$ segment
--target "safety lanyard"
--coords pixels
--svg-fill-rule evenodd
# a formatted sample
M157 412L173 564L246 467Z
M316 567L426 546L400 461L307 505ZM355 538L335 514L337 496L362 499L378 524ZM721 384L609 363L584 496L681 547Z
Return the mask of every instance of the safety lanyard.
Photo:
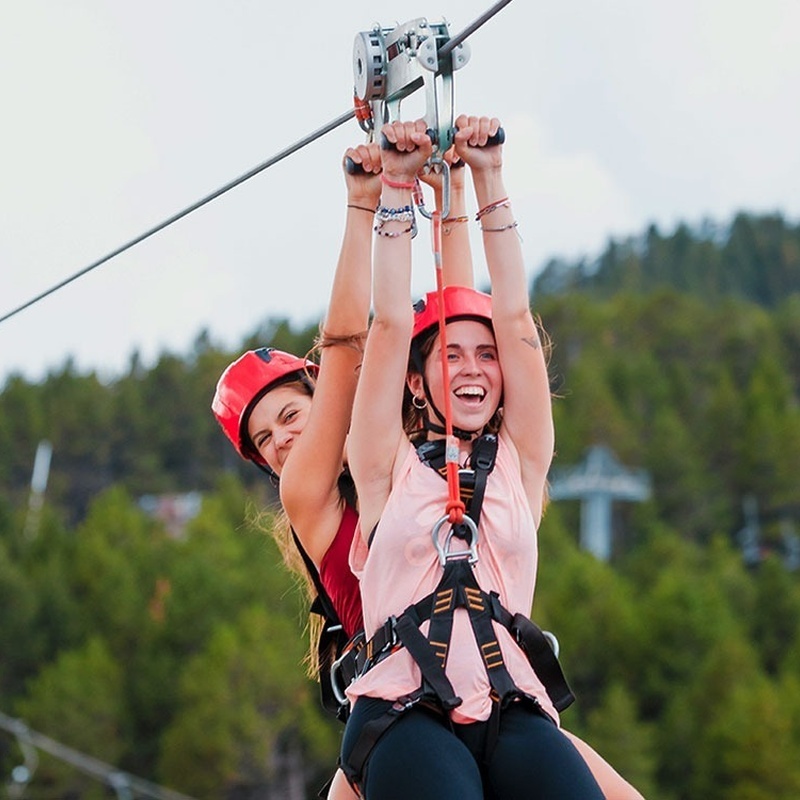
M435 267L438 309L438 322L442 379L444 398L445 435L446 439L445 455L446 473L448 488L448 499L445 510L449 521L453 526L464 521L465 504L461 498L458 472L459 446L458 440L453 434L452 415L446 327L446 318L444 298L444 284L442 264L442 211L438 209L431 213L432 231L432 247Z

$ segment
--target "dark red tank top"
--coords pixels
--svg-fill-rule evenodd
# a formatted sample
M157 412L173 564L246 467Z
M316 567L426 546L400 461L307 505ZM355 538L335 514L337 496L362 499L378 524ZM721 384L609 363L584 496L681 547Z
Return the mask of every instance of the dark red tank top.
M349 638L363 628L362 605L358 579L353 575L349 565L349 554L359 515L349 504L345 504L343 516L334 540L322 559L319 569L320 579Z

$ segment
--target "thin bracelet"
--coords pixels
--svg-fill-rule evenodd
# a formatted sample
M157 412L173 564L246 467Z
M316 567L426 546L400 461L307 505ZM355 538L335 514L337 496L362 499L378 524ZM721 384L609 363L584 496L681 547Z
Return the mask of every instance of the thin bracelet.
M368 334L368 330L366 330L351 334L339 335L332 335L327 333L321 325L320 330L315 342L315 349L322 349L335 346L345 346L355 350L363 355L364 349L364 343Z
M376 209L370 209L370 208L355 204L351 204L348 203L346 208L350 208L365 211L373 215L375 214Z
M484 216L497 210L502 207L510 207L510 202L508 197L506 197L493 203L489 204L477 212L475 219L477 222Z
M470 220L466 214L453 217L447 217L442 219L442 231L444 235L450 235L457 224L466 223Z
M386 177L382 171L380 177L381 181L387 186L398 189L413 189L416 185L416 181L413 180L408 182L394 181Z
M484 226L480 228L482 232L500 232L517 228L519 222L515 221L511 223L503 226L488 228Z

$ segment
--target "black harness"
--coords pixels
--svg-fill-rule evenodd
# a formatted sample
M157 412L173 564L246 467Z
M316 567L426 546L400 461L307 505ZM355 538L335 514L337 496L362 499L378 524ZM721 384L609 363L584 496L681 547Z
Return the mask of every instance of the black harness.
M464 523L452 526L443 543L439 534L445 517L434 527L434 539L443 570L441 578L433 593L405 609L402 614L389 618L369 640L354 638L345 654L336 661L331 674L334 694L345 702L344 688L401 647L405 647L422 672L422 685L414 692L398 699L386 713L365 725L343 769L351 783L359 783L368 757L381 735L408 709L419 703L438 709L449 720L448 712L462 704L445 672L455 611L458 607L466 609L491 687L492 708L485 758L490 756L499 728L500 712L514 700L521 699L538 706L538 701L518 688L507 670L493 624L498 623L508 630L525 653L557 710L563 711L575 700L547 637L526 615L512 613L503 607L496 592L485 592L477 583L472 566L477 559L477 528L488 476L494 467L498 443L495 435L484 435L474 441L469 470L460 470L460 485L467 512ZM444 440L423 443L417 450L421 461L445 475ZM469 547L450 552L453 538L462 539ZM430 619L427 637L420 632L420 624Z
M316 591L316 596L309 609L309 613L321 617L323 624L317 646L318 675L320 687L321 703L325 710L343 720L345 719L347 710L336 693L329 677L336 660L352 641L347 635L331 600L321 581L318 569L306 552L292 528L293 541L302 558ZM356 497L354 483L348 471L344 470L337 481L340 494L347 504L356 509Z

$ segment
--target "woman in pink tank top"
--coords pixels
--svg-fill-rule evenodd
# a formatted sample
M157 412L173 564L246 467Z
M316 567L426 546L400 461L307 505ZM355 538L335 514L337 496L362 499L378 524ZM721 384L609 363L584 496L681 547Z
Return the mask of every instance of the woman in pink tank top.
M361 676L347 690L353 705L342 748L342 761L349 778L370 800L467 798L604 798L604 794L571 740L558 728L558 716L538 676L505 628L495 625L491 659L468 611L472 595L495 598L512 613L530 613L536 573L536 536L554 444L549 379L539 331L528 306L527 283L516 226L502 178L502 146L487 146L500 125L495 119L460 116L457 122L456 152L471 168L493 293L491 298L464 287L448 287L441 299L447 321L447 349L430 323L439 319L435 294L415 314L409 303L414 178L433 152L424 121L386 124L382 133L393 146L383 152L381 205L376 216L373 285L374 314L357 389L348 452L360 502L360 536L354 540L350 563L361 577L366 636L378 638L380 630L394 630L381 654L368 652ZM447 405L458 440L447 440L461 464L469 464L473 441L488 429L498 433L497 457L487 480L479 527L470 541L475 563L468 573L478 586L455 585L466 599L453 611L449 641L427 641L428 622L417 623L432 658L403 625L431 598L435 610L447 557L434 539L438 524L446 520L447 490L439 475L420 463L402 422L415 414L424 425L414 433L429 441L443 437ZM499 662L515 688L501 712L490 673ZM443 672L444 691L433 687ZM638 793L619 779L631 791L619 796L638 797ZM444 358L448 380L439 367Z

